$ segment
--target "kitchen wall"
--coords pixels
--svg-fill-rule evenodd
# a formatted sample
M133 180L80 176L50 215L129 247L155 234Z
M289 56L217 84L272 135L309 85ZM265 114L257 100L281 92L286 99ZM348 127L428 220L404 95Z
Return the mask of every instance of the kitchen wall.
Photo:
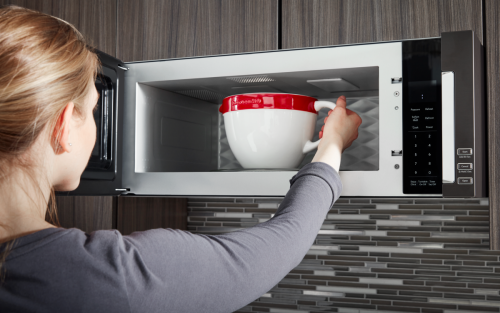
M449 313L454 312L500 312L500 251L489 251L489 199L413 199L409 198L389 199L341 198L331 208L313 245L301 263L272 289L238 312L382 312L386 311L409 312ZM219 234L253 226L269 219L279 206L283 198L189 198L188 203L188 230L199 234Z

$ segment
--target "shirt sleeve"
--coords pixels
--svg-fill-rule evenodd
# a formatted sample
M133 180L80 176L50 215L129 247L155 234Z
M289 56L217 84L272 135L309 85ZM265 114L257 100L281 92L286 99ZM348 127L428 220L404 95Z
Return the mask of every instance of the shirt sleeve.
M312 244L331 206L338 198L341 192L341 182L337 172L326 163L316 162L304 166L290 181L291 187L273 218L250 228L221 235L202 235L173 229L158 229L134 233L120 241L120 253L130 306L133 312L232 312L248 304L272 288L295 267L299 264Z

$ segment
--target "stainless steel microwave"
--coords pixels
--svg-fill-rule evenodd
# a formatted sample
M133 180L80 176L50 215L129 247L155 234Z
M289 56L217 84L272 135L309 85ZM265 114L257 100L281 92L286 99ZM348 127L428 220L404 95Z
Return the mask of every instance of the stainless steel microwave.
M444 32L441 37L435 38L210 56L125 63L100 52L103 70L95 85L101 94L100 109L96 112L97 140L89 165L83 174L80 186L71 194L98 195L134 194L139 195L187 196L284 196L289 188L289 180L298 170L244 170L232 153L227 140L222 117L218 110L223 98L231 95L252 92L280 92L309 95L322 100L334 100L341 95L346 95L350 109L358 113L363 119L358 138L343 154L340 172L343 184L342 196L393 197L485 197L487 188L483 73L484 69L482 46L472 31ZM317 130L321 127L326 112L318 113ZM301 166L311 161L315 151L306 156Z

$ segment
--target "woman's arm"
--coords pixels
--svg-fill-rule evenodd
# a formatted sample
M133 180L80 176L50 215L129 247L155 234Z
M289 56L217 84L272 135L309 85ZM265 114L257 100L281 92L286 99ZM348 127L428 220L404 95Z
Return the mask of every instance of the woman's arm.
M312 163L307 165L292 178L290 189L273 218L254 227L222 235L212 236L198 235L182 231L167 229L160 229L136 233L123 237L122 260L130 305L133 311L153 312L157 311L184 312L231 312L240 308L256 299L276 285L290 270L297 266L313 243L328 211L341 192L341 183L337 172L330 166L324 163Z

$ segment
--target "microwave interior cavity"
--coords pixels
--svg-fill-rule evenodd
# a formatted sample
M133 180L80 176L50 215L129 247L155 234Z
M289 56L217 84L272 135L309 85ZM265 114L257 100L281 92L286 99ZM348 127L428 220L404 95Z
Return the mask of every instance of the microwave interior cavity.
M224 171L245 171L231 152L225 131L223 117L218 110L224 98L233 95L245 93L285 93L300 94L335 102L340 95L347 96L347 108L359 114L362 119L358 138L343 154L340 171L379 171L379 66L369 67L342 68L308 71L301 71L281 73L264 73L256 75L221 77L209 77L179 80L150 81L137 83L136 119L135 172L201 172ZM318 140L319 133L328 110L319 111L313 141ZM310 162L316 152L312 151L306 155L299 168Z

